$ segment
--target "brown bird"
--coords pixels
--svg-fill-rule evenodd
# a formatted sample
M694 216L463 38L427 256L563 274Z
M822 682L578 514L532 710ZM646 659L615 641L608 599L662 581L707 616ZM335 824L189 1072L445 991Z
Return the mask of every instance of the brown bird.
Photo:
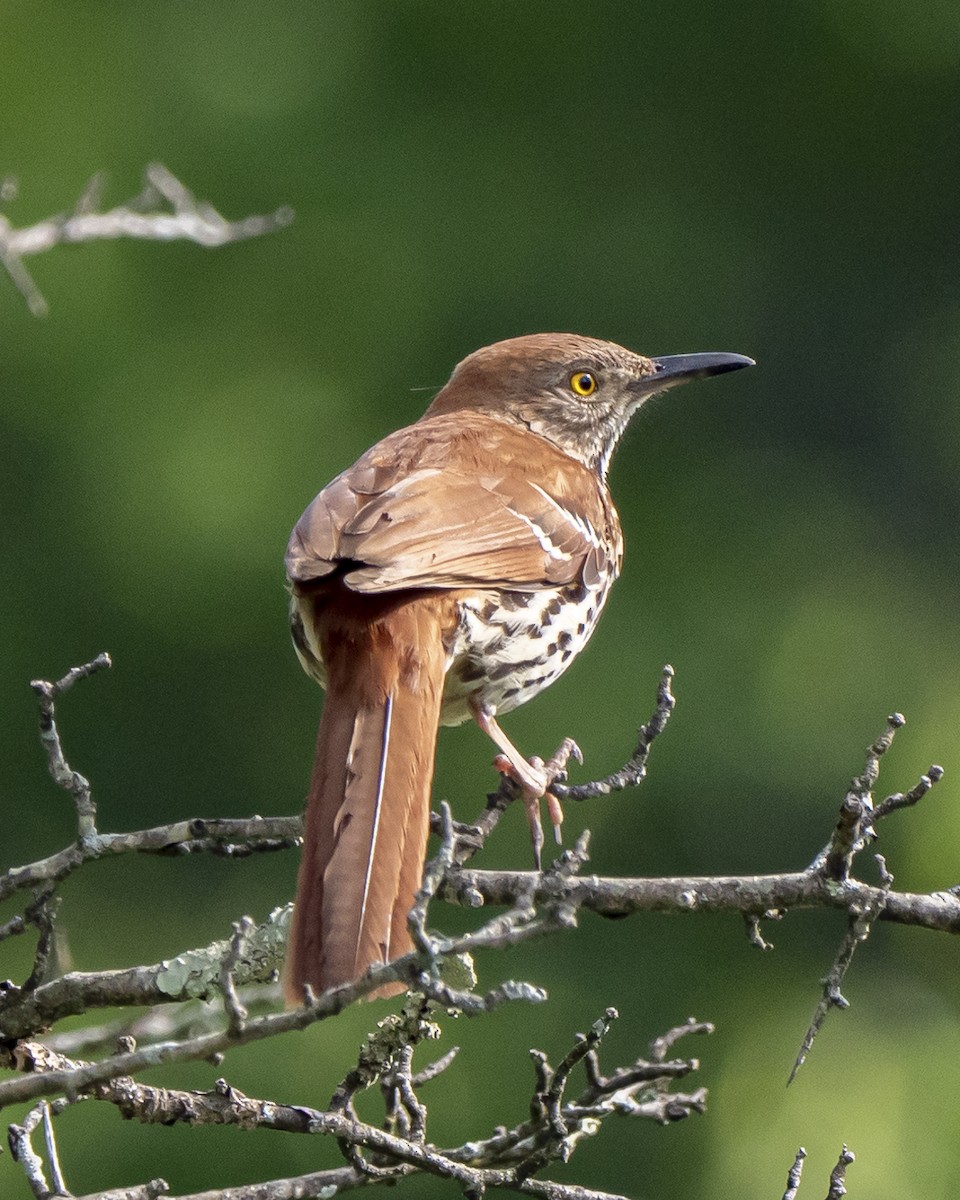
M524 759L499 727L496 718L530 699L562 674L589 640L622 561L622 529L605 479L611 455L631 416L649 396L688 380L753 365L750 358L721 352L647 359L609 342L567 334L540 334L504 341L477 351L461 362L421 419L383 439L318 494L293 529L286 556L294 645L305 671L327 689L306 811L304 838L285 984L290 1002L302 1001L304 983L317 991L359 978L371 964L385 962L412 949L405 921L420 883L427 839L437 726L474 719L499 746L498 768L514 775L532 806L546 793L561 764Z

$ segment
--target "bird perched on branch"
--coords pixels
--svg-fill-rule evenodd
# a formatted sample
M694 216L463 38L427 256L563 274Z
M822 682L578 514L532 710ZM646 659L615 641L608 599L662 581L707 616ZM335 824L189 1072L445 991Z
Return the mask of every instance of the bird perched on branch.
M419 421L384 438L319 493L294 527L286 555L294 645L304 669L327 690L306 810L304 839L286 973L287 997L297 1003L307 983L316 991L358 979L371 964L388 961L412 948L406 920L421 880L427 837L437 726L474 719L498 746L497 767L517 780L528 806L535 843L540 841L539 800L547 795L555 826L561 814L548 789L575 747L568 741L548 764L521 756L498 724L498 717L530 699L561 675L589 640L621 564L623 535L605 478L612 453L632 414L652 395L689 380L753 365L751 359L726 352L647 358L608 342L569 334L540 334L504 341L477 351L462 361Z

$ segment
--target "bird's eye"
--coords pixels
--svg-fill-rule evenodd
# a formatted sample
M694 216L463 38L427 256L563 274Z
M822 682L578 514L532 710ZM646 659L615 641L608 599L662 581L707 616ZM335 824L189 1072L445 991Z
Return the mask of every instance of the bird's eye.
M585 371L577 371L570 378L570 388L578 395L584 397L590 396L596 391L597 385L596 377L592 373Z

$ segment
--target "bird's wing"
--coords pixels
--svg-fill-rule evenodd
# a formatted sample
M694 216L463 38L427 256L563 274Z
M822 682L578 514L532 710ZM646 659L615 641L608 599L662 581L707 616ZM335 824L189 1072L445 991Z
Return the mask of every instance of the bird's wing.
M594 475L538 437L532 447L547 457L546 470L529 471L530 434L489 418L465 420L435 417L385 439L320 493L304 513L293 532L287 554L288 575L297 584L338 574L353 591L375 593L404 588L508 587L515 590L538 590L593 575L607 516ZM423 429L438 422L444 429Z

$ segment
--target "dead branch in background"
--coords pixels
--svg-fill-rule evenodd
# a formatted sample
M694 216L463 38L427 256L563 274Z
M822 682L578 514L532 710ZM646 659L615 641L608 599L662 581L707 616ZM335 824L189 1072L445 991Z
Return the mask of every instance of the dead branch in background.
M187 240L209 249L273 232L292 223L294 211L286 205L269 214L248 216L234 222L224 218L210 203L200 200L163 165L155 162L145 168L143 190L132 200L106 211L99 211L106 177L100 172L91 178L71 211L23 228L15 228L6 216L0 213L0 262L36 317L48 314L48 304L24 264L24 259L59 245L123 238L157 241ZM0 202L10 202L17 194L16 180L8 178L0 182Z
M22 1124L10 1127L11 1145L35 1197L67 1192L56 1149L54 1119L72 1105L92 1099L112 1104L126 1118L146 1123L233 1124L242 1128L328 1136L337 1140L347 1165L332 1170L230 1190L231 1200L273 1199L389 1182L420 1171L449 1179L468 1197L495 1187L561 1200L601 1200L601 1193L535 1177L553 1164L561 1163L613 1113L669 1123L705 1109L706 1090L677 1091L674 1086L700 1064L668 1056L679 1037L712 1030L692 1020L653 1041L646 1057L604 1074L598 1052L616 1012L610 1008L553 1068L542 1051L531 1051L535 1078L529 1121L444 1150L426 1141L428 1113L419 1091L454 1062L455 1052L415 1072L414 1049L434 1037L448 1015L481 1016L506 1003L546 1001L546 993L530 982L512 981L479 993L471 955L479 949L502 949L573 927L581 907L612 917L639 911L728 911L743 914L751 942L766 949L759 923L800 907L844 908L849 925L796 1065L805 1057L829 1009L846 1005L839 988L857 947L879 918L960 933L960 900L954 891L917 895L897 892L881 858L879 887L853 877L857 856L875 840L878 822L918 802L943 775L933 766L909 792L872 802L881 759L904 719L895 713L868 751L865 771L852 781L828 843L804 871L765 876L658 879L584 878L589 834L542 872L475 871L467 866L511 802L511 786L505 782L474 824L455 823L445 803L432 822L441 842L409 918L415 951L369 971L363 979L314 996L308 989L301 1009L281 1012L277 972L282 960L290 905L278 909L259 925L243 917L222 940L153 965L49 977L59 883L91 860L122 853L215 853L235 858L298 845L299 818L194 819L130 833L101 833L92 786L66 759L56 719L56 701L76 683L111 665L105 654L53 682L33 681L40 704L40 734L53 780L71 795L77 815L77 840L56 854L0 874L0 900L26 892L30 900L0 928L0 939L38 929L36 957L27 981L0 989L0 1063L16 1073L0 1083L0 1105L33 1104ZM219 1061L231 1048L331 1019L349 1005L394 979L410 988L400 1012L382 1021L324 1111L247 1097L221 1078L210 1092L151 1088L134 1078L149 1066L203 1059ZM651 746L672 712L671 668L664 669L654 714L638 733L637 748L622 773L566 792L579 798L604 795L644 776ZM491 903L508 907L465 933L448 937L428 928L429 910L439 899L477 909ZM63 1034L46 1032L60 1020L93 1009L147 1007L147 1014ZM376 1085L384 1096L384 1128L360 1120L353 1106L356 1094ZM157 1179L123 1192L124 1197L158 1197L167 1185ZM849 1153L845 1149L831 1179L831 1195L841 1196ZM797 1195L803 1151L790 1170L786 1198ZM575 1096L569 1080L576 1070L585 1076ZM43 1132L45 1161L31 1139Z

